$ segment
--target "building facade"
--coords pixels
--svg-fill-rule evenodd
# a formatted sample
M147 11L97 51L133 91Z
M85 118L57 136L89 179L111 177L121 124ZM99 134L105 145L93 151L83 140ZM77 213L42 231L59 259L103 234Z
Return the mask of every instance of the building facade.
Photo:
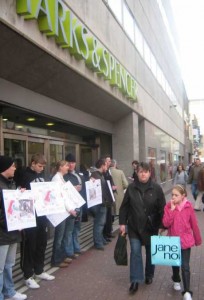
M124 170L127 176L132 173L131 166L132 159L151 163L154 179L163 184L165 188L169 188L174 169L178 162L188 163L192 154L191 145L188 141L188 102L172 43L170 30L167 24L173 25L171 10L166 1L152 0L85 0L81 1L67 0L1 0L0 21L0 99L1 114L0 129L0 149L2 154L10 155L20 159L23 165L28 164L31 155L36 152L43 152L48 158L47 174L51 173L51 166L58 160L64 158L68 152L75 153L78 164L92 166L97 158L108 153L118 160L120 168Z

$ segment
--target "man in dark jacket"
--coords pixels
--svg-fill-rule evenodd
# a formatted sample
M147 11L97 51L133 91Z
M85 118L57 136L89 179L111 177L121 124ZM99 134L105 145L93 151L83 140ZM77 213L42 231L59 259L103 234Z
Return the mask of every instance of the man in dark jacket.
M79 255L81 254L81 250L79 240L79 236L81 228L82 208L78 208L77 211L77 215L74 219L74 217L70 217L66 219L66 226L65 230L64 239L65 251L68 258L75 258ZM75 188L83 198L85 201L86 197L85 186L85 182L83 174L79 174L76 170L76 160L75 156L71 153L68 153L65 159L68 163L69 168L68 173L64 176L64 180L66 181L70 181Z
M23 240L21 244L21 267L23 271L26 285L32 289L36 289L41 286L35 281L35 277L39 279L48 280L53 280L55 277L44 272L44 266L45 252L47 244L47 220L46 216L40 216L36 218L37 227L24 229L23 234ZM36 154L31 157L31 161L30 166L26 168L25 172L23 174L20 182L20 186L29 190L31 189L30 184L32 182L40 182L45 181L41 173L43 172L46 162L44 155L40 154Z
M20 232L16 230L8 232L6 222L5 208L4 207L3 196L2 189L15 189L15 185L11 178L13 178L16 168L14 162L14 160L9 157L5 156L0 156L0 299L5 299L7 298L15 300L20 300L27 299L27 295L19 293L15 291L12 275L12 268L15 263L17 244L20 240Z
M165 203L165 198L161 187L156 183L151 180L150 166L146 163L139 163L137 172L138 178L137 180L129 185L126 192L120 209L119 216L120 232L125 235L126 229L126 224L128 227L128 232L131 250L130 261L130 281L131 283L129 291L133 295L138 289L138 284L144 281L142 254L142 245L144 245L146 250L145 284L151 284L154 274L155 267L151 263L151 257L150 236L158 234L159 228L162 228L162 219Z
M89 209L90 213L93 215L94 219L93 232L93 236L95 249L100 250L104 250L104 245L108 242L104 239L103 235L103 231L106 221L107 207L111 207L113 202L112 199L107 182L104 177L104 174L107 170L107 164L105 159L99 159L96 163L95 165L97 169L96 171L92 172L91 177L95 179L100 179L101 183L102 195L102 203L94 206Z

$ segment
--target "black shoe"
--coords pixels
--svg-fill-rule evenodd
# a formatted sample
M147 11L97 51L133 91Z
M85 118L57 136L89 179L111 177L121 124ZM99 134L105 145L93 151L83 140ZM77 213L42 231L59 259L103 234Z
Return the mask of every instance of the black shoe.
M152 278L146 278L145 281L146 284L148 285L152 284L153 280Z
M129 289L129 293L131 294L135 294L137 292L138 288L138 283L136 282L132 282Z
M104 251L104 247L98 247L94 246L95 249L100 251Z

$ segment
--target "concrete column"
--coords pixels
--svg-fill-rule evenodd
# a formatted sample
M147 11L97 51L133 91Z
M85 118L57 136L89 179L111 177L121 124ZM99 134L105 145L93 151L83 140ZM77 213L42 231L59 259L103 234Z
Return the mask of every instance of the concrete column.
M117 160L119 164L119 167L125 172L126 176L128 176L132 175L132 173L131 164L134 159L138 160L139 158L139 153L138 120L138 116L134 111L114 124L113 137L112 141L113 143L113 158Z

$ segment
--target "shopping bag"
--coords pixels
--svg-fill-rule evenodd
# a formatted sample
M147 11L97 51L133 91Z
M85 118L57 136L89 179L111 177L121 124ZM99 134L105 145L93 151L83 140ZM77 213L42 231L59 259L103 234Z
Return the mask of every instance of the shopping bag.
M181 264L181 250L180 237L172 236L163 236L159 235L157 236L151 236L151 258L152 264L157 265L180 266Z
M127 246L127 242L126 235L123 235L119 234L118 237L115 247L114 252L114 259L117 265L122 265L127 266L128 264Z

